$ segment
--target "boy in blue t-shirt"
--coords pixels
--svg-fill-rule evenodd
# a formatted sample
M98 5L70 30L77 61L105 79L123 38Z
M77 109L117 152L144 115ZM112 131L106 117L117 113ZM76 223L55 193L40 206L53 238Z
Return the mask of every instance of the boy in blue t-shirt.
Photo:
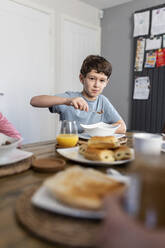
M83 62L80 72L80 81L83 86L82 92L73 92L69 91L62 94L58 94L54 96L46 95L42 95L33 97L30 102L32 106L37 107L48 107L51 113L58 113L60 116L60 120L76 120L78 127L80 133L82 130L79 124L93 124L99 122L103 122L112 124L116 125L120 124L120 126L115 133L126 133L126 127L125 123L113 106L106 97L101 94L103 90L107 85L112 71L112 67L110 63L104 58L100 56L96 55L89 55Z

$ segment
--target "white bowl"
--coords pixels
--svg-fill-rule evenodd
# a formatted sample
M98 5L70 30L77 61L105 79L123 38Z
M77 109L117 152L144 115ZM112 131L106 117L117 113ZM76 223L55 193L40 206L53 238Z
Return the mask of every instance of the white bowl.
M114 134L116 130L120 125L114 126L112 124L108 124L103 122L99 122L99 123L87 125L81 124L80 125L84 130L84 132L88 134L90 136L110 136Z
M0 134L0 154L1 158L3 156L7 156L8 154L8 153L12 152L12 150L16 149L19 144L20 142L21 144L22 139L18 139L7 136L3 134ZM7 144L6 146L5 142L8 141L12 144Z

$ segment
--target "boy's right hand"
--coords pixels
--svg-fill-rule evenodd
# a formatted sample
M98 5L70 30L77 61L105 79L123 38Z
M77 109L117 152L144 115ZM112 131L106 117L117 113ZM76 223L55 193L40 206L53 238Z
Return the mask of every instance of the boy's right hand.
M76 109L77 109L88 112L89 109L88 104L82 97L77 97L73 98L68 98L67 101L66 105L71 106L72 106Z

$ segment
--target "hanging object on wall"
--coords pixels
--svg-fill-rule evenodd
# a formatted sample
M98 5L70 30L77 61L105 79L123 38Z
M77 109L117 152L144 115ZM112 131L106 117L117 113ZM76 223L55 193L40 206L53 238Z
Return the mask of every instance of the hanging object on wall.
M146 39L146 46L145 50L149 50L160 49L161 47L162 41L162 37L161 36L159 37L155 37Z
M146 53L146 59L144 67L147 68L154 68L156 63L156 52L151 52L153 51Z
M152 35L156 35L160 34L165 33L165 7L161 8L160 8L152 10L152 18L151 29L151 33Z
M157 67L165 66L165 48L161 49L160 49L156 51L156 63Z
M148 76L144 77L137 77L135 80L134 84L134 88L133 99L142 100L147 100L149 98L150 86L150 80Z
M135 62L135 66L134 70L137 71L142 71L143 67L144 55L145 43L145 39L139 39L137 40L136 55Z
M134 32L133 36L135 37L144 35L148 35L149 31L149 22L150 12L148 11L143 11L145 12L135 13L134 16Z

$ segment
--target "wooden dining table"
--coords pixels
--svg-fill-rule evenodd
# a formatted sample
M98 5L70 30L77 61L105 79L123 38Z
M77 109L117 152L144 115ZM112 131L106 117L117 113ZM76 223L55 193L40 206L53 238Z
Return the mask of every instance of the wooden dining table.
M38 186L48 177L52 174L50 173L37 172L31 168L30 169L22 173L4 177L0 178L0 247L5 248L52 248L50 247L59 248L63 248L68 246L61 244L53 244L37 237L22 227L18 221L15 215L15 209L16 203L20 195L35 185ZM22 147L23 150L29 151L33 152L33 153L36 158L51 157L61 157L57 154L55 145L57 141L52 140L50 141L42 142L24 145ZM114 168L127 175L131 167L131 163ZM132 133L127 133L126 135L128 139L128 146L132 146ZM66 160L67 166L73 165L78 163L68 160ZM161 153L162 160L163 162L165 158L165 154ZM104 172L105 168L98 168Z

